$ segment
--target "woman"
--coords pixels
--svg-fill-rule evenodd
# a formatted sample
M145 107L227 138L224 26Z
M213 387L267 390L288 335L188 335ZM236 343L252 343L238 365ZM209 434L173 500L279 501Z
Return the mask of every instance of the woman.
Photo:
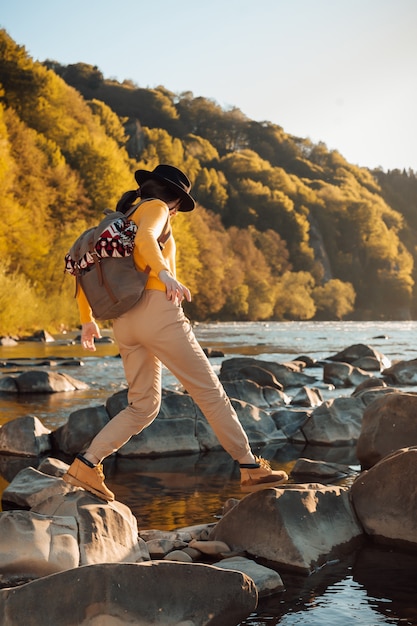
M170 236L162 250L156 241L178 211L187 212L194 209L195 203L190 194L191 184L185 174L173 166L160 164L153 171L139 170L134 174L140 190L125 193L116 208L125 212L140 195L142 201L131 217L138 226L135 242L134 259L137 268L144 269L148 264L151 269L144 294L137 304L126 313L114 320L114 335L119 347L128 386L128 406L106 424L82 455L78 455L64 476L66 482L83 488L108 501L114 500L114 494L105 486L102 465L103 459L115 452L134 435L139 433L152 422L159 413L161 401L161 362L175 375L203 412L224 449L239 463L241 475L241 487L243 491L252 491L274 486L286 481L288 477L284 471L273 471L267 462L253 455L247 437L219 380L193 333L189 320L185 317L181 305L182 300L192 301L189 289L176 279L174 238ZM81 290L78 299L82 329L81 341L84 348L95 351L94 338L100 338L100 332L84 294Z

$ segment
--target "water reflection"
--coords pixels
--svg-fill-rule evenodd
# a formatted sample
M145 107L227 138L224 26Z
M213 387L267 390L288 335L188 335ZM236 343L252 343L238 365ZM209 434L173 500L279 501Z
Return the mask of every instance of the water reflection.
M343 562L329 565L305 579L280 571L286 590L282 594L261 600L256 613L240 624L247 626L275 625L288 626L376 626L390 624L417 625L416 591L417 581L416 573L417 563L416 556L367 543L355 554Z
M241 498L239 468L224 451L212 451L205 455L190 455L175 457L129 459L118 456L105 462L106 481L110 489L115 492L117 498L129 506L138 520L139 528L156 528L164 530L172 530L181 526L215 522L228 498ZM280 462L279 467L289 471L294 461Z

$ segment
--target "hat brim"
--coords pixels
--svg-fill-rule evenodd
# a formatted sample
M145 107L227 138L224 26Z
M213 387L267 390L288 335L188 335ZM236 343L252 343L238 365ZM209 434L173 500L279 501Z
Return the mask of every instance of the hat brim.
M135 173L135 179L139 186L149 179L157 180L164 183L168 187L177 193L179 198L181 199L181 203L179 211L183 212L187 212L192 211L195 207L195 201L190 194L187 193L183 188L171 181L153 172L145 170L137 170Z

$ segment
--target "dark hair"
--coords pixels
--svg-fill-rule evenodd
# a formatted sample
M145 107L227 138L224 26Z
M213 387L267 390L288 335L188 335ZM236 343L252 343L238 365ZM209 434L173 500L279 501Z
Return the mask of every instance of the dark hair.
M131 190L124 193L119 200L116 206L116 211L119 211L123 213L127 213L126 212L138 198L138 190Z
M151 198L157 198L162 200L167 203L179 199L179 193L162 182L154 179L149 179L142 183L139 190L139 194L142 199Z
M175 190L171 189L166 185L154 179L149 179L141 185L140 189L127 191L120 198L116 206L116 210L125 213L139 197L142 199L157 198L162 200L167 203L176 200L180 200L178 193Z

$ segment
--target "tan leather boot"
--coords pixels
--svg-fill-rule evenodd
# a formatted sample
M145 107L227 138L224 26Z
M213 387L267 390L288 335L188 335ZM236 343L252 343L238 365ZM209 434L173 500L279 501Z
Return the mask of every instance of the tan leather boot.
M255 457L257 463L255 464L240 465L241 479L241 490L244 492L251 492L273 487L286 482L288 479L288 474L284 471L278 471L272 470L268 462L264 459L260 457Z
M72 485L80 487L92 493L98 497L106 501L113 501L115 498L114 494L108 489L104 483L104 476L101 464L94 465L79 455L70 466L67 472L63 477L64 481Z

